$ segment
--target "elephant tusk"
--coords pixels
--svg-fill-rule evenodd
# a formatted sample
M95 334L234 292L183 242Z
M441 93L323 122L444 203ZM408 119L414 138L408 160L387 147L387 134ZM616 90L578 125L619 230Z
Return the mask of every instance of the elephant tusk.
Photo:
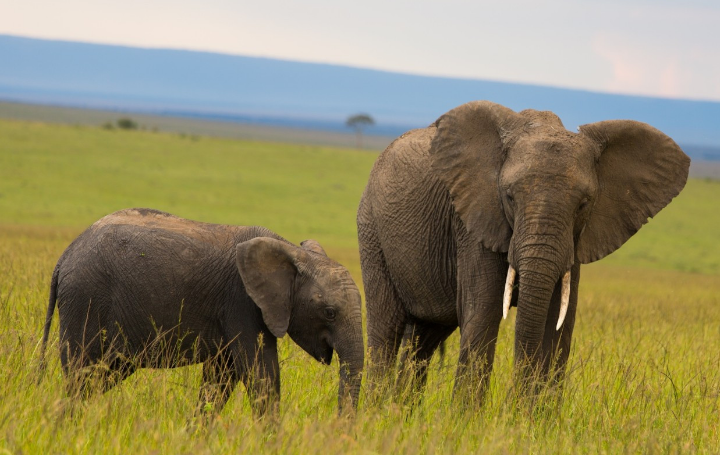
M571 285L570 286L571 278L571 273L569 269L564 275L562 279L561 304L559 316L558 321L556 326L556 330L560 329L564 321L569 305L569 301Z
M504 297L503 302L503 319L506 319L510 308L513 290L514 283L516 274L516 270L510 265L509 267L505 285Z

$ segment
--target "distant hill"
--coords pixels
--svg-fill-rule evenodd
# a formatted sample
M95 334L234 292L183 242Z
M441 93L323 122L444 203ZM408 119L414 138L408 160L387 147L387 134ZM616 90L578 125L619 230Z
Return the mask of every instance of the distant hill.
M667 133L686 148L694 158L720 159L720 103L620 95L511 83L421 76L339 66L190 51L137 48L35 39L0 35L0 100L67 106L120 110L325 130L346 131L344 121L351 114L365 112L373 116L377 124L369 133L394 136L412 128L425 126L450 109L469 100L488 99L518 110L529 108L554 111L562 118L567 128L573 130L582 124L608 119L623 118L644 121Z

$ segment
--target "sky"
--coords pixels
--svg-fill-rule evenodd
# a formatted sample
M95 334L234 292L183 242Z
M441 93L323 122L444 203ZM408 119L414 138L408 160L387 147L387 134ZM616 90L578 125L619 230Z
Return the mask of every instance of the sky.
M0 33L31 37L144 47L196 50L342 65L415 74L517 82L616 93L720 101L720 0L457 0L369 0L352 2L337 0L125 0L121 2L105 0L0 0Z

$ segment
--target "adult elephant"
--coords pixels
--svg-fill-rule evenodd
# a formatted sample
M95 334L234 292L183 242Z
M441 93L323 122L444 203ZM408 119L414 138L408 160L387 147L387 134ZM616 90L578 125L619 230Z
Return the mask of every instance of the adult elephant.
M203 362L203 379L198 410L222 408L239 379L245 383L254 410L261 415L275 407L281 391L276 339L286 334L318 361L330 363L334 349L338 354L340 365L339 405L348 400L356 408L364 359L360 294L347 269L327 257L317 241L307 241L299 248L271 231L258 226L231 226L196 222L151 209L128 209L104 217L87 229L65 251L54 269L43 339L44 352L56 303L59 307L61 360L70 394L84 396L98 389L106 391L140 367L171 367Z
M578 133L569 132L554 113L528 110L517 113L505 107L486 101L475 101L452 109L427 128L410 131L393 142L377 159L362 198L357 217L362 270L366 296L368 342L371 378L390 371L403 339L411 348L401 363L416 361L415 384L424 384L427 362L438 345L459 326L460 330L460 356L456 379L471 374L481 400L492 368L499 325L513 301L518 305L515 332L515 365L523 384L537 371L546 380L551 371L562 377L568 357L575 320L581 264L596 261L617 249L680 192L686 182L690 160L672 139L647 124L626 120L605 121L581 126Z

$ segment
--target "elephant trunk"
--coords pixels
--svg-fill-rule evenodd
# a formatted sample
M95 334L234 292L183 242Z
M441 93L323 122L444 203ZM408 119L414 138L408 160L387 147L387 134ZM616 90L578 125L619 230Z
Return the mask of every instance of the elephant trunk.
M545 356L552 354L542 351L549 310L553 293L559 281L562 280L560 319L553 326L560 328L568 306L570 290L570 276L569 272L573 258L573 243L570 225L564 229L556 225L561 234L548 233L547 223L534 223L534 229L526 229L516 233L511 251L510 264L517 267L519 287L516 324L515 351L516 367L522 381L526 381L544 376ZM538 226L545 226L545 232Z
M518 366L534 368L541 363L543 341L550 302L557 280L554 276L532 270L525 270L521 269L519 273L519 293L517 311L515 347L515 359Z
M357 409L362 379L362 373L364 362L364 347L362 333L356 333L355 329L344 333L340 332L345 339L336 343L335 349L338 355L339 363L339 381L338 402L339 412L342 413L344 407L348 402L348 398L353 410ZM353 327L361 327L361 324L349 324Z
M561 301L561 306L556 326L556 330L559 330L562 326L569 307L569 302L571 283L571 271L569 268L562 278ZM503 319L507 318L511 304L514 284L517 272L511 264L508 269L508 272L504 289L503 300Z

